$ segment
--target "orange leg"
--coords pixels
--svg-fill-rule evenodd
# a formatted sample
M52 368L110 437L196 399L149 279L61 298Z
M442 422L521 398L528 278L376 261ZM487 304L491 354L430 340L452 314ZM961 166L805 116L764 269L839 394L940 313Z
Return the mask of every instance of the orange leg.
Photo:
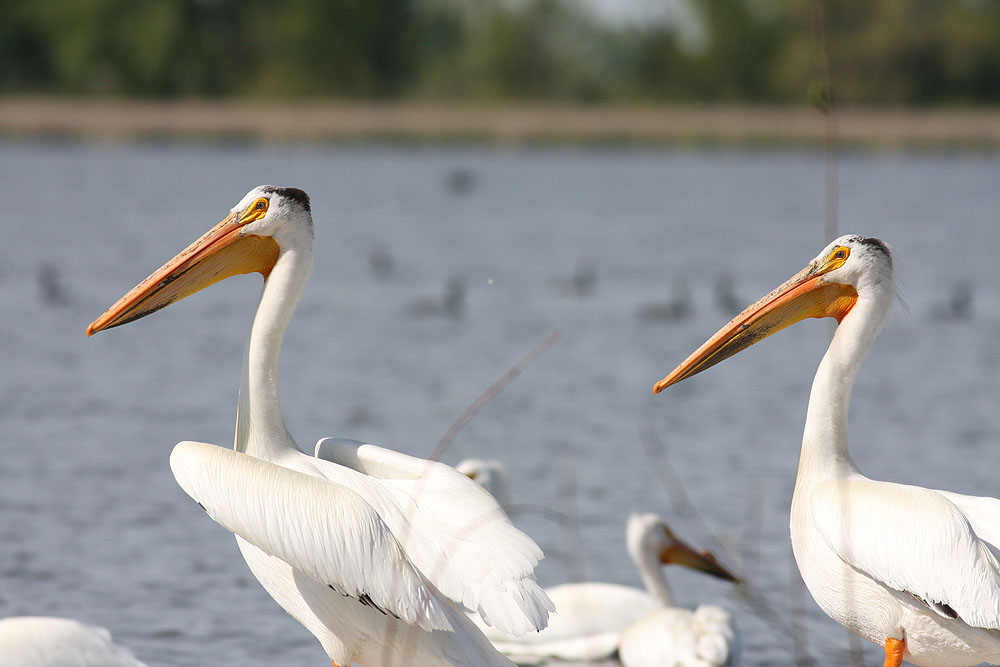
M885 658L883 667L899 667L902 663L905 646L905 640L901 640L889 637L885 641L884 648L885 654Z

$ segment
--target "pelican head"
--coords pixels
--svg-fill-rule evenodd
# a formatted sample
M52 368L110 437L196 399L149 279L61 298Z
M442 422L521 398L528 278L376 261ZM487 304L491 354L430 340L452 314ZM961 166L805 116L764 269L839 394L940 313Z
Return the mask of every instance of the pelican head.
M641 563L647 560L649 555L655 555L655 559L662 565L676 564L712 575L739 584L739 579L718 563L714 555L706 551L697 551L677 537L661 517L652 513L638 514L634 513L629 516L626 528L626 540L629 553L636 563Z
M803 269L771 292L747 308L721 329L654 387L654 393L659 393L668 387L709 368L788 326L808 317L833 317L840 323L859 301L859 294L891 294L893 277L891 255L886 245L878 239L846 234L832 242Z
M503 462L493 459L480 459L472 458L463 460L455 466L456 470L464 474L485 488L497 501L503 507L510 505L507 469Z
M284 248L298 247L304 242L311 248L313 230L309 198L301 189L263 185L253 189L232 209L227 217L130 291L87 328L88 336L102 330L122 325L145 316L230 276L258 272L267 278Z

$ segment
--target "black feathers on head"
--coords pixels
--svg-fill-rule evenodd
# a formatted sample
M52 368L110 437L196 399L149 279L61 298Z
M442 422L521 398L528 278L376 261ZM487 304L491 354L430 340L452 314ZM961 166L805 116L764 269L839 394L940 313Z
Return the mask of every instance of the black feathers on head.
M266 190L267 191L285 197L296 202L304 208L307 212L311 212L310 200L308 194L304 191L298 188L288 187L273 187Z
M872 237L853 236L851 240L861 245L873 248L883 253L888 261L890 266L892 265L892 258L891 253L887 245L879 239Z

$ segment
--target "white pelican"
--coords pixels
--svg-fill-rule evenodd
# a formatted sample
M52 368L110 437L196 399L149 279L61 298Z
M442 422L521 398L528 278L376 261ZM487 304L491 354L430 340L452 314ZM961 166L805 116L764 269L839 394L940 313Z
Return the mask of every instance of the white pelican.
M677 607L664 608L650 614L633 624L623 633L619 643L619 659L624 667L717 667L734 663L737 651L735 634L730 613L723 608L713 605L700 605L694 610Z
M301 189L260 186L248 192L225 219L123 297L88 328L88 334L135 320L231 275L260 271L265 281L245 353L238 407L235 451L188 441L176 445L169 459L178 484L216 520L233 533L252 572L277 602L317 637L336 666L345 667L355 661L370 667L389 664L438 665L508 665L463 613L462 608L478 613L484 622L516 635L544 627L551 605L532 573L542 553L535 543L512 525L490 494L451 467L354 441L323 439L317 445L315 458L300 452L284 424L278 395L278 360L283 334L301 295L312 266L313 224L308 196Z
M464 474L488 491L497 501L500 506L506 508L510 503L509 489L506 466L503 462L495 459L485 459L469 458L456 464L455 469Z
M656 393L725 359L786 326L807 317L834 317L840 323L816 374L811 390L791 511L790 526L793 551L803 579L819 606L839 624L884 648L886 666L898 667L904 659L920 665L958 666L1000 661L1000 500L870 480L859 472L848 452L846 435L849 399L854 380L874 338L887 318L895 293L892 260L886 245L877 239L848 235L835 240L800 272L738 315L653 388Z
M0 666L7 667L146 667L129 649L115 643L107 629L66 618L25 616L0 619Z
M545 630L514 639L492 629L486 629L486 635L499 650L519 662L540 658L579 661L594 661L609 658L618 650L624 633L636 624L650 620L645 629L637 628L625 651L637 660L651 653L671 656L671 661L660 664L683 665L725 665L733 630L714 643L723 645L726 653L720 662L698 662L698 648L708 648L713 640L698 637L702 630L697 612L676 608L662 566L674 563L733 581L738 580L720 565L711 554L696 551L676 537L661 517L654 514L631 514L626 529L627 547L645 585L645 590L623 585L597 582L568 583L545 589L556 607ZM704 617L715 614L705 606ZM711 607L722 615L729 615L722 609Z

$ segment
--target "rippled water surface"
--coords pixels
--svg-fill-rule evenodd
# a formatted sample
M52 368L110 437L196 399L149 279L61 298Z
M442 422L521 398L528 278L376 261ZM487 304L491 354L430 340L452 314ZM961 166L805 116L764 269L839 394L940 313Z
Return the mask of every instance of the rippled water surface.
M823 160L820 153L801 151L503 149L465 148L41 145L0 143L0 615L66 615L105 625L151 665L327 665L320 644L276 606L248 572L232 538L177 487L166 463L172 445L185 438L230 445L242 349L260 286L258 276L234 278L139 322L86 339L84 328L120 295L224 216L249 188L260 183L301 186L311 194L316 222L316 271L285 341L282 375L286 420L304 450L325 435L349 436L425 456L467 404L550 331L563 331L557 345L474 418L444 456L450 464L471 456L502 458L510 468L515 520L548 554L538 573L546 586L579 577L639 585L623 543L625 516L633 510L662 512L693 543L710 547L709 528L724 545L723 560L744 572L774 620L717 582L684 572L669 572L679 602L715 601L732 609L742 632L745 665L794 664L791 618L806 622L799 641L820 664L840 664L851 643L800 588L788 541L787 518L808 389L830 331L827 323L802 323L654 399L650 386L732 316L730 300L748 304L800 268L822 248ZM882 237L894 248L903 301L873 350L855 388L850 435L856 461L870 477L998 496L1000 353L1000 158L992 154L847 153L840 158L840 230ZM651 319L652 306L670 303L675 318ZM576 520L559 525L548 508Z

